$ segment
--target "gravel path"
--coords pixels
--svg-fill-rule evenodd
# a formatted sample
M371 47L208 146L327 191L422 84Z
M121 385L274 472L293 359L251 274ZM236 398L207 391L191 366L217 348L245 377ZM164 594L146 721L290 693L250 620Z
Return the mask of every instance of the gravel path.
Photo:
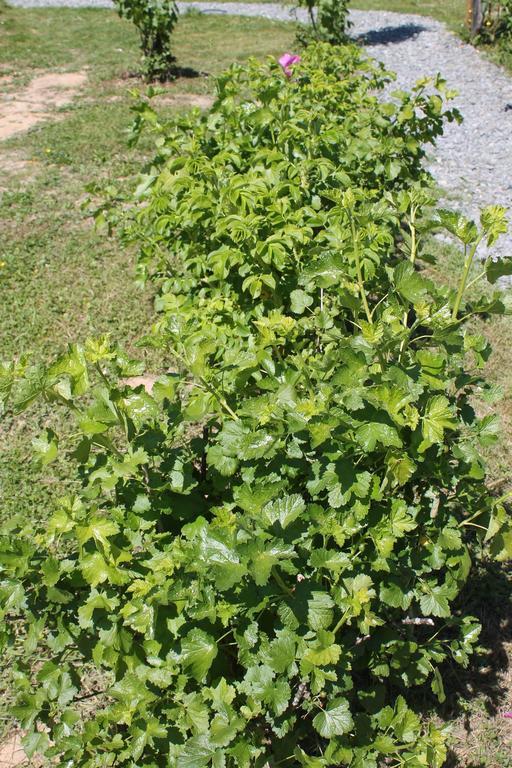
M445 190L453 207L461 206L466 213L475 216L483 205L500 202L512 210L512 79L500 68L483 58L473 47L462 42L439 22L422 16L379 11L355 11L351 13L353 36L364 40L372 56L384 62L387 67L397 73L397 86L407 88L420 77L440 72L459 93L455 103L465 117L462 126L449 125L431 158L431 168L441 188ZM264 4L208 2L179 3L182 10L192 6L206 13L227 13L288 21L295 16L290 9L274 3ZM57 6L84 7L112 7L110 0L10 0L10 4L26 7ZM503 240L499 252L512 256L512 234Z

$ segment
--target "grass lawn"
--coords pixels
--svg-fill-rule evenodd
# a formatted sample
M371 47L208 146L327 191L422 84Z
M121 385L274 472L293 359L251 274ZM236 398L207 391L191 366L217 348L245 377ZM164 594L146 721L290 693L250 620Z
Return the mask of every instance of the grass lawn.
M106 331L130 348L153 319L151 292L136 289L133 278L134 258L113 240L98 236L81 207L87 183L129 177L139 169L150 148L142 142L136 150L126 148L126 133L132 120L127 92L141 83L124 75L137 69L138 55L137 40L132 27L108 10L47 9L43 10L0 9L0 85L15 95L35 76L47 71L86 72L88 80L71 105L29 131L0 144L0 357L8 359L25 353L35 359L52 359L68 342ZM498 714L500 709L512 709L512 684L506 671L512 621L509 581L502 568L482 573L467 592L468 605L486 621L486 643L491 649L465 681L455 680L453 685L469 694L444 716L454 724L454 765L470 768L512 768L512 749L507 736L512 726ZM252 55L278 54L290 47L295 33L290 25L257 19L189 14L182 18L176 32L176 52L181 65L197 75L181 78L169 86L165 109L186 108L186 100L205 96L212 91L211 77L233 61ZM46 517L54 499L66 486L67 467L63 458L42 476L31 461L31 441L54 416L41 404L14 421L7 413L0 425L0 522L15 514ZM497 406L503 416L504 434L498 451L490 457L495 481L506 474L512 459L512 351L501 342L512 337L512 320L502 319L481 326L494 343L495 353L488 366L490 376L503 389L504 397ZM454 26L464 4L461 0L420 2L416 0L390 0L386 9L430 14ZM9 698L8 676L4 674L4 688L0 682L0 734L11 726L5 713ZM446 247L437 277L444 280L454 266L454 252ZM381 8L379 0L356 0L354 7Z
M465 0L353 0L351 7L363 10L383 10L401 13L408 13L429 16L445 23L452 29L459 32L464 28L465 21L466 5Z

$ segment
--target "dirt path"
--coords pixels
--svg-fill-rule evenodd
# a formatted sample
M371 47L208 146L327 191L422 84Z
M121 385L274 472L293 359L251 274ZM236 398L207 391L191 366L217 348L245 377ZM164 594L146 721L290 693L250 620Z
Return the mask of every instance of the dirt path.
M7 139L31 128L40 122L49 118L56 118L55 110L61 108L71 102L73 98L87 79L87 73L83 71L63 73L52 72L36 75L25 89L20 92L13 92L5 88L0 96L0 141Z

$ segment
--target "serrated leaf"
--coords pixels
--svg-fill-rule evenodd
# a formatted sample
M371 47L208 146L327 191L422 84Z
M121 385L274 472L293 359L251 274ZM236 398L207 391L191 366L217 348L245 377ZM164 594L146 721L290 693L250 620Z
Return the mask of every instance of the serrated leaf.
M464 245L470 245L475 242L478 237L478 230L474 222L468 219L461 214L456 212L443 209L439 209L437 212L440 224L448 231L460 240Z
M313 302L313 298L303 290L298 289L291 292L290 296L291 304L291 311L295 314L303 314L306 308L310 306Z
M298 494L293 494L270 502L266 504L262 511L262 516L266 523L273 524L278 521L283 529L284 529L301 515L306 506L302 497Z
M421 596L420 601L421 610L424 616L431 616L431 615L445 618L450 616L451 612L447 594L443 587L434 587L428 591L428 593Z
M495 261L489 261L486 266L486 276L489 283L495 284L500 277L512 275L512 257L508 257L506 258L502 258Z
M401 296L412 303L415 303L423 299L430 286L430 282L423 277L421 275L409 261L399 263L395 269L393 274L396 289Z
M205 735L200 735L189 739L181 749L178 757L176 763L177 768L208 768L215 751L215 747L210 743L209 738Z
M33 439L32 444L35 456L37 460L42 466L46 466L55 460L58 455L58 437L51 429L47 429L38 437Z
M43 754L49 745L49 738L47 733L39 731L32 731L24 736L22 740L23 750L27 758L32 758L36 753Z
M333 643L327 647L312 648L308 648L303 656L303 660L313 666L320 667L338 663L341 653L341 649L339 645Z
M313 726L322 737L330 739L336 736L341 736L350 731L353 726L353 721L348 701L343 698L337 698L328 704L326 708L317 714L313 720Z
M108 580L110 573L110 568L103 557L99 552L95 552L84 557L81 562L80 566L84 577L89 584L94 587L101 583Z
M429 399L422 417L422 427L423 441L419 450L424 450L431 445L438 443L442 443L446 429L455 429L457 426L457 422L450 407L450 403L446 397L442 395L437 395Z
M296 635L289 630L285 629L277 632L276 637L270 644L267 650L262 653L262 661L273 669L276 673L283 673L293 662L295 658L296 648Z
M308 601L308 623L312 630L327 629L332 622L333 618L334 600L325 592L316 591L311 593L311 597Z
M386 424L378 422L370 422L360 426L356 431L355 436L357 441L366 452L374 451L378 443L384 447L402 447L402 443L398 434L395 428Z
M198 629L192 629L182 641L180 658L183 664L184 669L189 670L194 678L199 682L202 682L216 657L218 652L216 641L212 637L202 630Z
M58 582L60 574L60 562L54 556L49 556L42 562L41 569L43 576L43 581L46 586L52 587Z
M105 517L101 517L97 516L92 518L87 526L78 526L76 529L76 535L79 542L82 546L91 539L105 548L109 549L109 537L116 535L119 531L118 525L112 520Z

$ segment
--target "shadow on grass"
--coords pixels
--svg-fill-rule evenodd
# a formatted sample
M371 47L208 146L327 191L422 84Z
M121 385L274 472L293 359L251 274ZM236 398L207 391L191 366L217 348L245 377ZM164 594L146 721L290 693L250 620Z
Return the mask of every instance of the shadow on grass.
M395 44L404 42L410 39L416 38L419 34L427 29L427 28L417 24L411 23L397 26L390 26L377 30L373 30L355 37L355 40L359 43L367 46Z
M490 762L481 759L482 754L470 746L486 739L485 732L489 727L497 734L503 729L505 734L512 726L511 721L502 720L502 711L510 701L512 694L512 673L509 657L512 640L512 564L487 562L475 566L473 574L454 608L459 614L477 617L482 626L479 642L480 652L473 655L467 670L455 664L444 665L442 673L447 699L441 706L434 700L418 702L419 706L425 713L436 714L446 723L453 723L457 732L459 746L464 755L462 760L457 746L449 751L445 768L488 768ZM500 750L502 745L498 736L496 747ZM500 756L496 755L498 762L491 765L501 765Z
M495 716L503 704L504 696L503 680L509 668L507 645L512 642L512 564L488 562L478 566L459 599L457 607L463 614L476 616L482 625L482 631L479 644L482 649L481 654L475 657L467 670L459 668L447 670L447 678L448 689L464 698L468 699L478 694L484 694L486 701L486 709L489 715Z
M128 71L121 74L121 80L127 80L136 79L147 82L145 84L162 85L167 83L171 83L180 78L191 79L203 78L208 77L210 73L203 71L197 70L191 67L183 67L176 64L169 72L169 78L161 80L156 80L151 83L145 80L143 72L139 71Z

